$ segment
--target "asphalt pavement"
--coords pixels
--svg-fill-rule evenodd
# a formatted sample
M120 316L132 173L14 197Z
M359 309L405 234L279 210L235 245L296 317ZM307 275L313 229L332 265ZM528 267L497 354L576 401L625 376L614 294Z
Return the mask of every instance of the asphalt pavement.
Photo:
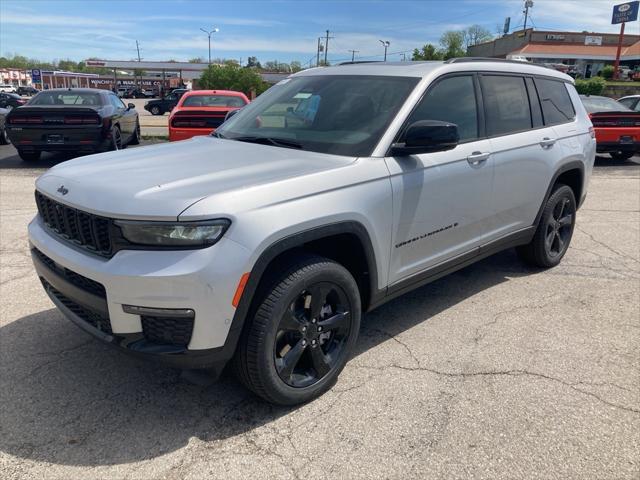
M206 388L181 381L178 372L136 360L100 344L60 315L45 295L31 265L25 228L36 212L33 195L35 177L66 157L46 155L36 164L20 162L12 146L1 146L0 161L0 479L150 479L341 478L640 479L640 157L624 163L598 158L585 206L579 211L573 243L561 265L548 271L526 268L510 249L395 300L365 316L356 351L334 388L317 400L295 408L272 407L244 390L230 374Z

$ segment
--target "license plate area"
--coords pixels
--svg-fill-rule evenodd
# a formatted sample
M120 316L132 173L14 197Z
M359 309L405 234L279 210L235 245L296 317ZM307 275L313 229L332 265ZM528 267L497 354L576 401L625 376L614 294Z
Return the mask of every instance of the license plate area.
M46 140L47 144L64 144L64 136L59 134L50 134L49 136L48 134Z

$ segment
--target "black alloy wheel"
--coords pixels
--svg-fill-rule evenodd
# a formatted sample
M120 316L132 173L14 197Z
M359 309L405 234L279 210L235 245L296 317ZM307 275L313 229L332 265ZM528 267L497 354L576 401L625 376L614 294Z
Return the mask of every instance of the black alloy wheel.
M332 260L312 254L300 253L271 266L256 295L255 304L244 328L233 361L233 365L237 376L245 386L269 402L281 405L293 405L303 403L317 397L329 389L335 382L346 363L358 337L361 314L360 293L355 279L345 267Z
M575 212L571 207L571 203L570 199L566 197L561 197L552 210L547 222L545 234L545 247L549 256L553 258L564 255L568 246L572 234Z
M133 133L129 142L130 145L139 145L140 141L140 126L139 121L136 121L136 125Z
M276 335L276 341L274 345L274 361L279 376L288 385L295 387L308 387L318 382L334 368L345 352L345 346L350 330L350 317L351 305L343 289L338 285L327 282L321 282L309 286L294 299L280 321Z
M517 248L518 253L524 261L536 267L549 268L558 265L568 249L574 231L577 207L573 191L568 185L558 184L554 188L544 207L537 229L530 243Z
M635 153L636 152L622 151L618 151L616 152L610 152L610 155L612 159L619 161L624 161L629 159L633 157Z
M115 126L112 130L111 134L112 140L112 150L118 150L122 149L122 137L121 132L119 127Z

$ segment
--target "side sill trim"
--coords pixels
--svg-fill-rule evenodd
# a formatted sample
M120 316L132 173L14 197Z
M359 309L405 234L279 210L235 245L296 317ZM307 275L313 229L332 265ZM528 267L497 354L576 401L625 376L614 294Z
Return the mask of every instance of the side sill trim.
M369 311L389 301L410 291L432 282L494 254L506 249L529 243L536 231L536 226L531 226L475 248L465 253L422 271L409 278L400 281L388 287L385 294L384 290L373 296Z

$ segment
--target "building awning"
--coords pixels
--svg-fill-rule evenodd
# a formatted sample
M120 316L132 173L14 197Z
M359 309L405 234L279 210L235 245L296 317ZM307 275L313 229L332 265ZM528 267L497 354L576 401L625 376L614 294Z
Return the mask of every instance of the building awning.
M580 59L599 60L607 60L614 61L616 56L617 46L576 45L553 45L542 43L531 43L518 50L513 52L509 55L520 55L530 58ZM640 41L629 46L623 46L621 50L621 60L640 60Z

